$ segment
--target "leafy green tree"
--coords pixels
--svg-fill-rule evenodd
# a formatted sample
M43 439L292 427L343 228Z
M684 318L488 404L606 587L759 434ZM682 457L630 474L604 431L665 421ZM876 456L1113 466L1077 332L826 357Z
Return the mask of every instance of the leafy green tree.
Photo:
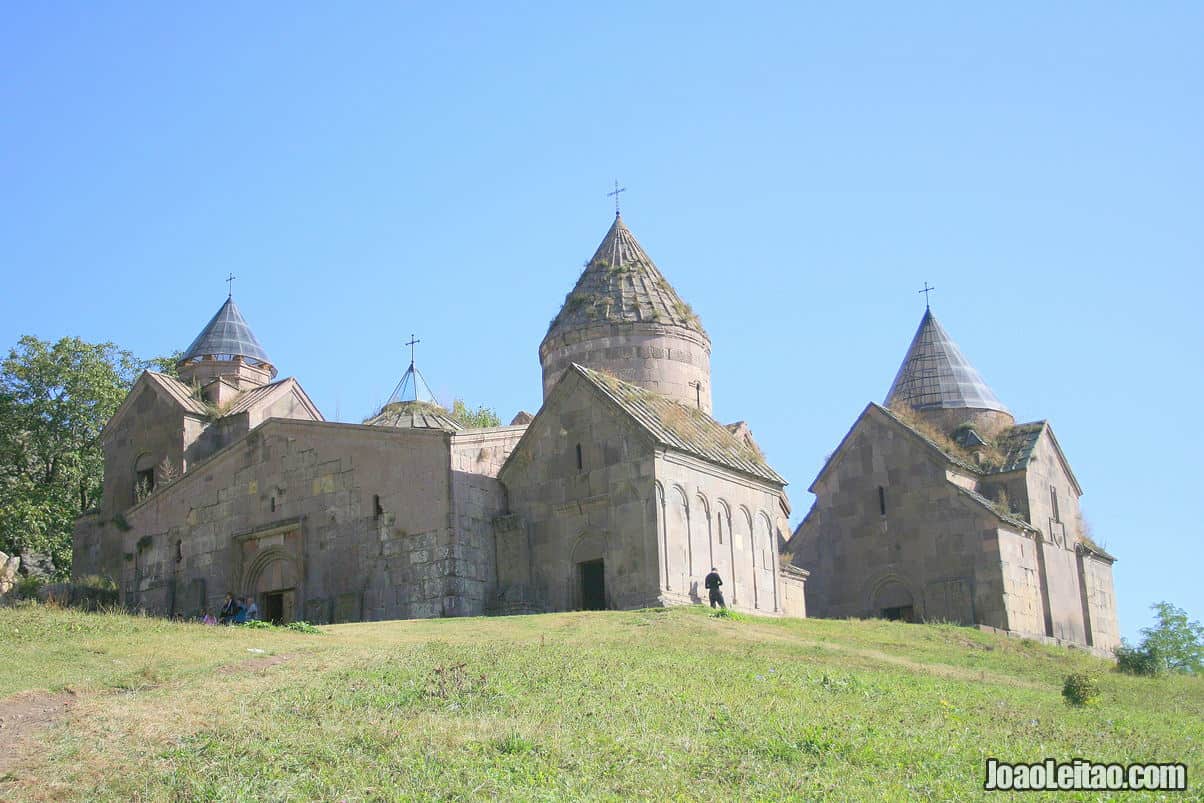
M1189 621L1187 612L1165 601L1152 605L1157 621L1155 626L1141 629L1144 637L1142 647L1162 661L1168 671L1198 675L1204 672L1204 628L1199 621Z
M75 517L94 506L99 501L104 462L99 441L100 432L147 363L111 343L91 344L76 337L65 337L53 343L25 335L0 366L0 550L11 554L26 551L50 553L58 572L65 575L70 569L71 535Z
M469 408L462 399L455 399L451 413L451 417L467 428L483 428L500 426L501 422L495 410L482 405L474 409Z

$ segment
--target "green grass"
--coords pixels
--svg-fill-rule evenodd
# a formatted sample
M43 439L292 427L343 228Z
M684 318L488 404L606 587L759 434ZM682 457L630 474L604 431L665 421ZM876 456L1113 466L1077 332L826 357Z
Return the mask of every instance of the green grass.
M1085 654L953 627L882 622L716 618L700 608L358 624L322 628L322 634L213 628L110 614L86 614L29 606L0 610L0 697L30 689L73 689L79 701L65 720L38 736L41 745L0 783L0 799L249 800L534 799L979 799L986 756L1015 761L1084 757L1099 761L1186 761L1190 783L1204 766L1204 684L1192 678L1132 678ZM1096 705L1072 708L1061 697L1063 681L1073 671L1097 676L1102 696ZM1061 793L1058 800L1102 798Z

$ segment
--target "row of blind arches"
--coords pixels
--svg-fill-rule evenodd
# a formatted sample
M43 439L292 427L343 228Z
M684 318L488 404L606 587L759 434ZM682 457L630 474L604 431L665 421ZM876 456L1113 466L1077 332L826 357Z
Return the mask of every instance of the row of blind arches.
M763 510L754 514L741 504L733 511L726 501L718 499L713 506L702 492L694 493L692 505L690 495L679 485L670 486L668 492L657 482L658 526L663 582L667 590L696 597L704 593L701 582L712 566L717 568L725 583L724 589L730 604L770 611L778 611L777 564L770 518Z

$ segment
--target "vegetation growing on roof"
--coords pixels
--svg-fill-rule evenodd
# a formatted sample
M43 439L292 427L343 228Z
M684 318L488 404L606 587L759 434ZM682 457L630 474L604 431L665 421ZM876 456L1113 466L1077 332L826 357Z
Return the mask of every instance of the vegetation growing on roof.
M469 407L462 399L456 398L449 416L467 429L496 427L501 426L502 422L494 409L483 405L473 408Z
M999 446L1001 438L999 437L990 442L972 447L962 446L949 434L945 433L930 423L911 407L904 404L898 404L888 408L889 412L903 424L932 443L949 457L969 468L985 473L996 471L1008 464L1008 454Z

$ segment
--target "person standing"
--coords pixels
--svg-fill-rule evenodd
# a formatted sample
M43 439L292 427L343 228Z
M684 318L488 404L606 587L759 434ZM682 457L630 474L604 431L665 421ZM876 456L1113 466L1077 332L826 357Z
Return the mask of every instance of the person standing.
M710 573L704 578L704 584L709 593L709 597L710 607L714 608L717 606L723 609L727 609L720 587L724 584L717 571L716 567L712 567Z

